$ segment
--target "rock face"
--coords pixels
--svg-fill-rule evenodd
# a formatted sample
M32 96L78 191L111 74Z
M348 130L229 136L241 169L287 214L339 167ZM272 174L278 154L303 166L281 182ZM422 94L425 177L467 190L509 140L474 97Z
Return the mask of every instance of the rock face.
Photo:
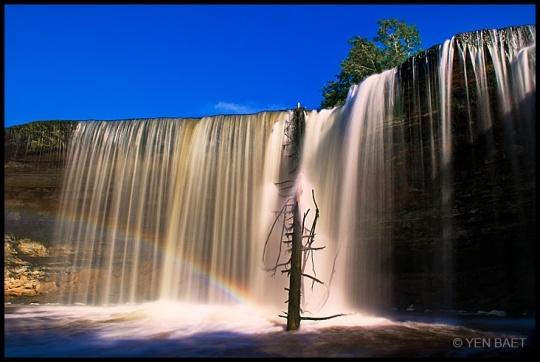
M455 56L450 91L452 161L444 165L439 160L443 132L434 120L443 110L429 108L426 101L429 88L435 95L435 86L430 88L430 79L435 79L439 69L431 65L439 63L437 50L433 47L420 57L407 61L400 69L404 115L391 124L393 139L392 162L394 166L392 215L385 226L391 236L392 251L391 296L387 308L426 310L448 309L472 311L483 310L500 310L514 314L534 314L536 309L535 289L536 219L535 138L535 88L508 114L502 112L494 100L488 108L468 106L483 101L473 93L479 84L471 75L478 71L467 61L465 67ZM65 282L72 284L100 271L84 270L67 276L68 262L61 259L69 252L52 248L55 218L60 202L62 179L67 157L67 143L78 122L40 122L5 130L5 232L8 236L5 240L5 301L55 302ZM486 69L490 99L497 100L497 81L494 75L495 67L492 61ZM483 112L491 113L492 125L488 128L471 126L470 119L483 119ZM18 241L27 238L41 243ZM450 195L446 201L444 196L447 191Z
M535 142L528 135L535 130L535 88L511 110L503 112L500 82L497 78L495 61L487 61L485 85L489 96L483 99L474 90L481 87L477 69L473 69L471 59L467 58L465 67L459 56L454 57L450 94L451 121L450 125L452 157L446 168L435 174L432 169L441 165L433 162L433 145L442 145L442 132L431 133L428 127L433 116L426 104L429 78L435 79L438 69L430 68L426 64L440 64L434 47L423 56L407 62L401 67L405 101L414 106L405 106L408 115L402 127L394 127L399 168L394 181L397 194L392 224L393 236L393 285L394 301L400 310L414 304L416 310L433 309L452 309L475 310L484 308L505 310L514 313L535 313L535 265L536 213L536 187ZM477 39L491 38L493 33L483 31L476 34L462 34L456 41L461 44ZM483 128L481 121L490 114L490 126ZM520 32L501 32L501 38L509 37ZM448 196L447 205L443 205L443 199L445 183ZM447 242L446 252L442 243Z
M57 279L59 272L66 268L66 264L59 263L57 257L63 254L59 250L49 249L42 244L28 239L19 240L15 240L8 236L4 236L4 302L11 302L44 303L57 301L59 289Z
M4 130L4 210L5 217L4 228L4 301L18 303L46 303L59 301L59 277L68 266L65 252L53 246L56 217L61 195L62 179L67 157L67 144L78 122L70 121L41 121L13 127Z
M61 191L62 179L67 156L67 146L72 133L78 122L68 121L41 121L19 126L10 127L4 130L4 190L5 234L12 235L19 239L26 238L43 242L47 244L53 240L54 226Z

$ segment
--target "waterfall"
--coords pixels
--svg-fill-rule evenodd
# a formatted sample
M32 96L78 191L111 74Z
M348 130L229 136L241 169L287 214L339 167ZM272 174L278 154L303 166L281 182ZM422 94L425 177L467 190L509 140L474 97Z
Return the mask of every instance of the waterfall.
M274 126L287 116L288 112L266 113L254 115L191 119L159 119L104 122L81 122L74 133L62 200L62 217L59 223L57 238L69 244L76 253L70 269L77 271L77 280L70 280L73 289L66 293L67 301L94 304L122 303L166 299L219 303L240 297L234 293L250 289L256 274L261 272L260 262L262 249L254 240L259 227L264 184L278 180L265 180L264 177L275 177L271 170L265 170L266 152L274 152L281 143L282 131Z
M356 309L367 313L410 304L447 308L458 306L464 290L474 289L474 283L462 284L462 265L468 265L467 240L482 237L489 231L468 228L481 217L504 224L507 210L501 195L511 191L517 208L505 232L520 230L520 258L524 258L530 238L529 197L535 191L535 26L460 34L395 68L371 76L350 89L346 104L338 108L307 111L303 150L297 183L302 187L301 209L309 225L317 202L320 213L315 240L322 248L307 268L326 284L312 287L306 281L302 294L305 311ZM219 304L243 302L283 307L287 278L278 271L274 277L266 269L273 266L279 251L279 235L270 237L267 257L262 261L264 243L284 199L277 185L286 173L283 149L285 123L292 115L292 110L248 115L80 122L72 137L57 227L57 242L67 245L73 254L70 268L63 281L65 303L108 304L164 300ZM509 185L501 170L514 176Z
M327 268L339 270L333 276L332 287L343 291L343 297L350 303L364 307L373 307L386 297L390 264L391 236L385 226L385 217L391 214L392 172L390 152L392 129L387 126L393 121L394 99L397 85L396 70L392 69L370 77L350 90L348 101L344 107L332 111L312 112L307 120L306 140L301 171L310 188L314 190L320 210L320 221L317 236L321 245L334 248L323 251L332 257L327 263ZM311 195L310 189L304 185L304 193Z

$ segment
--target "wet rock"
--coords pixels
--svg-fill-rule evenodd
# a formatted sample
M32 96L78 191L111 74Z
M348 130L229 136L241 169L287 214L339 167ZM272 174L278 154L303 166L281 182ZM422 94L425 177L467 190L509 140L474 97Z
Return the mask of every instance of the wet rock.
M17 249L20 253L36 257L44 256L48 255L48 253L47 248L43 245L39 243L27 240L24 240L18 243Z
M52 248L49 250L46 246L39 242L27 239L19 240L8 235L5 235L4 250L4 303L24 303L28 302L35 303L47 303L50 301L57 301L60 290L57 281L59 271L67 269L67 265L64 259L58 260L57 256L66 256L66 251L61 248Z

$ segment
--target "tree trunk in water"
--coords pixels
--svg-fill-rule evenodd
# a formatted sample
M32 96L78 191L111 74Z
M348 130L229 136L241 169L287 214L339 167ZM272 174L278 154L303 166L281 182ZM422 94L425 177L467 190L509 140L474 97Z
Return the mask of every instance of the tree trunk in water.
M291 257L290 276L287 321L287 331L298 330L300 325L301 280L302 276L302 238L303 234L301 229L302 227L300 219L299 200L300 195L297 190L297 196L295 200L293 211L293 221Z

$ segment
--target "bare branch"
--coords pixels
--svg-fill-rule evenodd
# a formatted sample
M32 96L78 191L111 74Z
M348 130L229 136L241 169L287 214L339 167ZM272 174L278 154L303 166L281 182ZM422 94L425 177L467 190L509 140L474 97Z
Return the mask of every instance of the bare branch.
M281 210L276 217L273 223L269 233L266 239L263 250L263 255L262 260L264 263L264 259L267 246L269 240L273 230L278 220L280 215L284 214L285 206L283 206Z
M301 317L302 320L313 320L315 321L326 320L334 318L341 316L349 315L351 314L346 314L342 313L340 314L336 314L331 316L323 317Z
M263 269L268 272L272 271L275 272L271 275L274 275L278 268L281 267L286 267L289 263L290 265L290 258L288 262L277 264L274 267L270 268Z
M293 183L296 181L294 180L285 180L287 181L275 182L274 183L275 185L279 185L289 183Z
M321 246L323 247L307 247L302 250L306 251L313 251L322 250L326 248L326 246Z
M302 229L301 229L303 233L306 230L305 225L305 221L308 214L310 210L309 208L304 214L302 222Z
M308 274L302 273L301 275L310 279L314 280L314 281L324 285L324 282L323 282L316 278Z

